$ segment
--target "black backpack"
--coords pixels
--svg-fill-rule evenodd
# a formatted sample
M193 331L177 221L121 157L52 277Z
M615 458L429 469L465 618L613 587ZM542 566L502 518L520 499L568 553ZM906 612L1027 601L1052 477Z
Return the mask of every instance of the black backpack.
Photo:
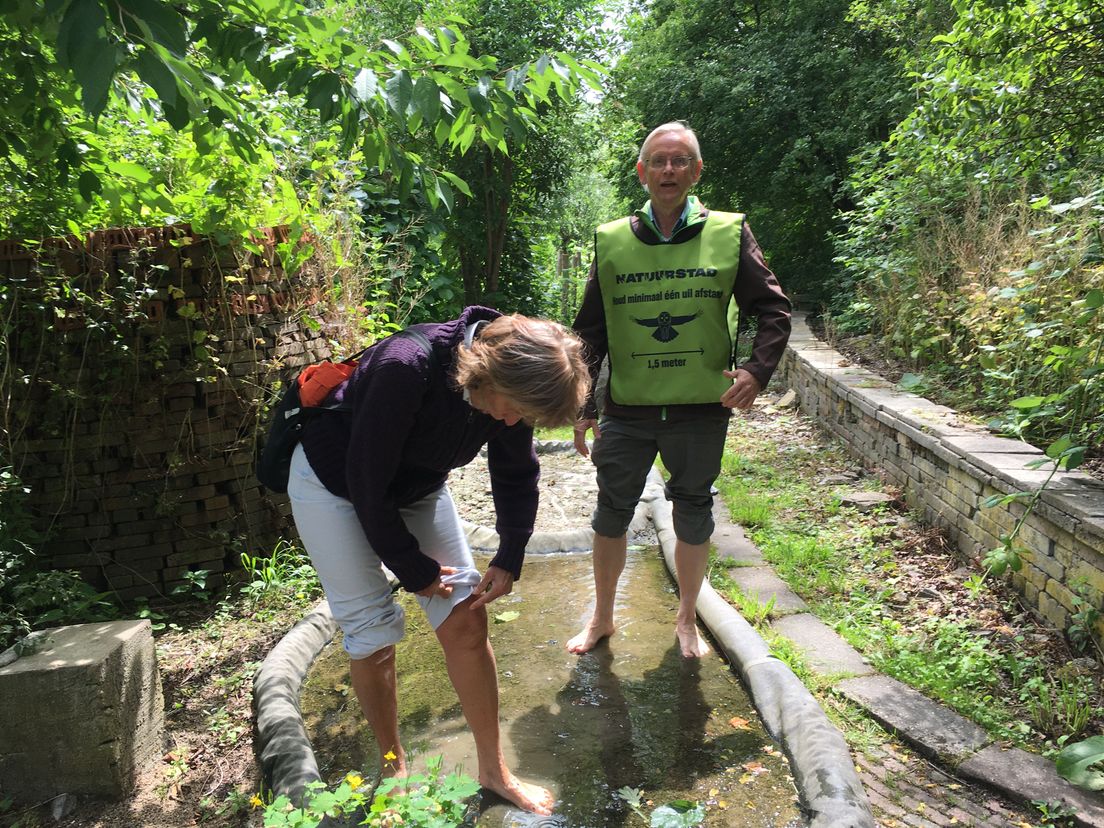
M272 492L286 493L289 480L291 457L298 442L307 417L322 412L349 412L352 406L344 402L331 406L309 405L301 402L300 391L303 379L317 366L310 366L289 383L274 412L264 444L256 465L256 476L263 486ZM423 332L413 328L409 328L392 335L413 339L429 356L431 366L436 364L435 355L430 342ZM338 378L328 390L331 390L352 373L366 349L336 364L347 370L334 373Z

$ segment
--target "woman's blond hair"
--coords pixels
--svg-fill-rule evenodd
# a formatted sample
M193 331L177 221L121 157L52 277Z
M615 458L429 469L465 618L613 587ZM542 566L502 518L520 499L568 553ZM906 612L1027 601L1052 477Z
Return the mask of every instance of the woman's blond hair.
M574 422L589 390L590 376L584 357L584 345L572 332L557 322L514 314L498 317L481 329L469 348L458 346L456 382L459 386L470 389L488 388L509 397L529 425L556 426Z

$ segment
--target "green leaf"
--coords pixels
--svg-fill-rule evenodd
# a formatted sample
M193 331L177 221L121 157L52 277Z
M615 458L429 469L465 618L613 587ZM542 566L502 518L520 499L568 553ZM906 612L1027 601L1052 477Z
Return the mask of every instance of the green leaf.
M701 824L705 817L705 811L704 807L685 800L680 800L657 807L652 813L650 822L651 828L691 828Z
M921 394L928 390L926 378L919 374L909 373L903 374L898 383L898 387L911 393Z
M354 96L359 102L367 104L376 98L379 94L379 85L377 76L371 69L365 68L360 70L353 82L353 88Z
M149 182L152 178L152 174L144 167L132 162L110 162L107 166L108 170L120 177L130 179L138 182L145 183Z
M442 146L448 138L451 130L451 124L446 120L443 119L438 121L434 129L434 135L435 141L438 146Z
M86 170L79 175L78 185L78 189L81 195L86 201L91 202L93 195L100 193L102 190L102 185L98 176L93 172Z
M491 86L491 80L486 76L482 76L475 86L469 87L467 91L469 101L474 111L481 116L485 116L491 112L491 104L488 98L488 94Z
M473 193L467 183L461 178L455 174L446 170L443 170L438 173L447 180L457 189L469 198L473 197Z
M1085 297L1084 301L1086 309L1098 309L1104 306L1104 292L1100 289L1092 289Z
M520 613L516 611L505 611L495 615L494 618L495 623L507 623L515 620L520 617Z
M387 99L389 107L394 114L399 117L400 121L405 120L411 102L413 91L413 84L409 73L404 70L400 70L388 78L385 86Z
M1059 467L1068 471L1072 470L1083 464L1085 459L1086 447L1082 446L1076 446L1067 450L1060 459L1059 463Z
M431 77L424 75L419 77L413 88L413 97L414 103L426 123L431 125L436 123L440 116L441 108L441 95L439 87Z
M1053 459L1057 457L1073 445L1073 441L1071 436L1067 434L1056 440L1048 446L1045 452L1047 456Z
M119 0L119 5L145 26L154 40L181 58L185 56L187 41L184 20L173 5L155 0Z
M135 63L136 69L141 80L152 88L165 106L170 107L175 105L178 95L177 81L173 72L152 50L144 49L139 53ZM178 125L173 124L175 129L180 129Z
M1104 790L1104 735L1097 735L1076 743L1068 745L1060 752L1056 760L1056 768L1059 775L1073 784L1091 791Z
M106 107L110 88L118 63L119 54L116 48L103 39L98 41L100 48L81 51L73 71L81 87L81 103L84 110L95 119Z
M94 0L73 0L66 10L58 27L57 44L58 59L62 66L73 69L84 60L82 53L88 51L98 51L95 45L100 43L107 45L106 36L106 15L102 5Z
M384 39L380 42L399 58L403 57L406 53L405 48L399 42L389 39Z
M1039 407L1045 402L1046 398L1041 396L1026 396L1015 399L1008 404L1012 407L1019 409L1030 409Z
M324 122L331 120L336 113L337 105L335 98L340 92L340 81L337 75L332 73L327 73L316 76L308 85L306 92L306 102L309 107L318 111L320 119Z

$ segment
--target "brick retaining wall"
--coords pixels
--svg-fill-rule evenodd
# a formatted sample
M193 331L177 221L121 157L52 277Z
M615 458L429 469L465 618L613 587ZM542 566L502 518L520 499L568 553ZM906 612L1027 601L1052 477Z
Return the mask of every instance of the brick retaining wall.
M30 491L27 504L42 542L35 544L38 561L51 568L77 570L89 583L125 598L170 594L192 570L219 572L236 565L243 550L255 555L269 553L290 525L286 499L269 497L252 475L258 423L274 381L332 353L319 299L324 286L320 269L308 263L294 279L284 273L275 250L287 237L280 227L264 232L257 254L238 251L195 237L185 226L102 231L44 242L37 251L13 241L0 242L0 303L5 313L6 370L0 376L6 406L1 466L8 462ZM98 300L83 303L73 287Z
M901 488L910 507L921 510L927 520L943 529L969 559L977 559L1000 544L1000 536L1009 533L1025 509L1021 503L982 509L981 503L991 495L1034 490L1048 477L1048 467L1031 471L1025 464L1044 455L1039 449L1021 441L996 437L958 418L954 410L901 390L878 376L850 363L845 357L811 335L802 314L795 314L793 333L779 370L787 385L797 393L802 409L844 442L865 463L879 468L888 482ZM1018 535L1018 544L1026 549L1021 570L1011 575L1011 583L1047 621L1063 631L1070 625L1079 583L1097 610L1104 610L1104 483L1076 471L1056 474ZM1104 645L1104 620L1100 618L1093 629L1097 642Z

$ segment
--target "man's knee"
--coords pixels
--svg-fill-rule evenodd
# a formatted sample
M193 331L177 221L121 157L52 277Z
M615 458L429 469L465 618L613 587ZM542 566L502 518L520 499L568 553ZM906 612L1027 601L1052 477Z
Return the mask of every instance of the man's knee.
M677 539L689 545L698 545L707 543L710 539L714 529L714 520L711 510L691 509L679 509L677 502L673 510L673 527Z
M592 516L591 527L596 534L606 538L619 538L626 533L634 515L634 511L625 512L621 511L597 509Z

